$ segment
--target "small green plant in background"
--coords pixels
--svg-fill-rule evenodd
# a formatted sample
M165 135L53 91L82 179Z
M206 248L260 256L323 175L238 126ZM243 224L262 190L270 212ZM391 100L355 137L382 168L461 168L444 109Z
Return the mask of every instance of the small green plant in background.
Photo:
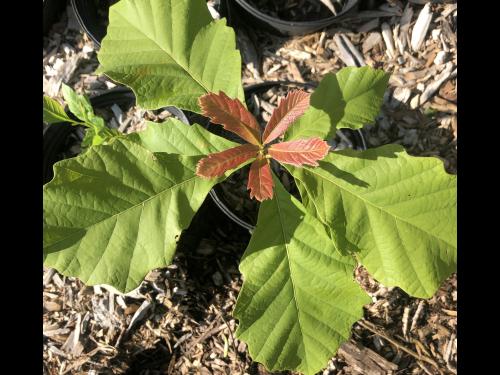
M243 284L233 315L239 320L237 336L246 342L253 359L262 363L270 370L292 369L311 375L322 369L350 334L352 325L363 316L363 306L372 301L354 280L354 268L361 263L376 280L387 286L398 286L414 297L429 298L456 268L456 177L445 172L442 162L435 158L410 156L400 145L387 145L365 151L318 152L310 163L289 163L293 158L284 157L283 165L293 177L300 193L300 201L292 196L271 172L272 191L262 195L257 224L240 264ZM149 270L169 265L174 255L178 236L185 229L213 186L247 163L259 159L259 166L266 169L271 148L260 135L250 130L259 144L249 157L236 156L234 163L221 166L214 175L204 174L200 168L216 155L241 145L210 133L199 125L186 126L173 118L160 124L149 123L146 131L113 138L113 142L97 142L80 156L59 162L54 166L55 178L44 187L44 264L66 275L78 277L88 285L109 284L124 292L137 288ZM245 108L241 77L241 57L236 49L234 31L225 25L225 20L212 21L204 0L123 0L110 7L110 23L99 54L100 70L112 79L133 89L142 109L156 109L170 105L209 116L217 123L232 127L241 135L254 122ZM324 77L304 108L288 98L281 101L274 115L284 142L315 139L320 147L341 128L357 129L374 121L379 112L389 76L382 71L364 67L348 68ZM203 98L213 98L221 93L237 106L237 112L220 102L210 109L202 108ZM43 100L51 110L44 111L44 118L61 117L61 111L48 99ZM74 112L67 97L71 111L86 124L88 119ZM218 121L213 115L214 110L224 119Z
M108 144L112 139L121 134L115 129L111 129L107 127L103 118L94 114L94 111L88 98L84 95L79 95L69 86L62 84L62 92L64 99L68 106L70 111L79 120L75 120L69 116L59 102L47 96L43 97L43 121L49 124L56 123L67 122L75 126L83 126L86 128L84 137L81 146L83 152L87 151L88 147L103 144Z

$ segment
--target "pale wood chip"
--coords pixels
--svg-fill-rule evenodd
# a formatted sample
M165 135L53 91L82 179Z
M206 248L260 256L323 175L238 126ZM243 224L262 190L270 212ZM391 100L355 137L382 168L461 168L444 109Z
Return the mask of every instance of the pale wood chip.
M399 51L402 56L406 48L409 36L409 31L410 25L413 15L413 9L410 4L407 4L400 20L399 26L400 26L398 38L396 40L396 44Z
M396 52L394 46L391 28L390 27L388 23L383 23L381 26L383 40L384 40L386 46L386 50L388 55L390 59L394 59L396 56Z
M48 268L45 272L44 270L43 283L44 287L45 286L49 285L55 272L56 271L52 268Z
M411 35L411 46L413 51L418 51L424 41L431 22L433 15L430 6L430 4L426 4L419 14Z
M414 331L415 330L417 326L418 320L420 317L423 310L424 304L424 300L420 300L414 315L412 319L412 323L410 328L410 332Z
M44 301L43 303L43 307L48 311L52 312L61 311L62 309L61 303L60 305L59 303L52 301Z
M300 71L298 67L294 62L290 62L289 65L289 70L292 75L293 79L298 82L305 82ZM270 112L268 113L272 114L272 112Z
M453 73L454 64L450 62L446 64L445 69L435 78L433 82L428 85L423 92L420 98L420 105L424 104L431 97L435 94L441 85L449 79L453 77L454 74L456 75L456 68Z
M361 54L354 46L351 42L345 35L341 34L336 34L334 37L334 41L337 47L337 51L342 61L348 66L365 66L366 64Z
M145 300L137 310L133 316L126 330L127 334L134 325L136 323L143 319L152 307L152 303L150 301L146 300Z
M362 47L362 50L365 55L368 51L369 51L376 45L382 42L382 35L378 32L371 32L368 37L364 40Z

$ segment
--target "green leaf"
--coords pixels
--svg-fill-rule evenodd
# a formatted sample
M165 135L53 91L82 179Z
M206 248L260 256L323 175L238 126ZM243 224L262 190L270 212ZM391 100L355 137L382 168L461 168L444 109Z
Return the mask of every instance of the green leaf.
M355 261L351 256L341 256L334 248L323 225L314 217L306 212L303 206L284 189L278 179L274 177L275 189L274 198L263 202L260 207L257 226L240 264L240 269L244 277L244 282L238 298L234 314L240 321L236 336L247 342L252 359L261 362L271 371L287 369L298 370L306 374L314 374L327 365L328 360L334 355L340 344L349 338L352 324L363 316L362 306L371 301L354 280Z
M328 139L333 137L338 128L348 128L355 129L360 128L367 124L373 123L380 110L389 77L384 71L365 66L360 68L354 67L347 67L342 69L336 74L328 73L322 80L310 98L310 107L306 113L295 122L288 130L285 136L286 140L317 137Z
M162 123L146 122L147 126L146 130L128 135L127 139L135 142L153 152L162 152L174 154L179 154L187 156L206 155L228 149L239 145L209 132L198 124L187 125L176 119L169 119Z
M386 286L399 286L411 295L423 298L431 297L446 277L456 270L456 176L447 174L440 159L428 157L414 157L407 154L401 146L389 145L362 152L347 150L331 153L321 162L318 168L287 168L305 189L317 212L318 217L330 228L333 241L338 248L344 251L354 252L360 261L375 278Z
M86 126L95 128L96 132L106 127L104 119L99 116L96 116L89 100L85 95L80 95L75 92L72 88L62 83L62 90L63 96L71 112L78 118L85 123Z
M70 87L62 83L62 92L65 100L71 112L84 123L80 124L88 127L82 146L84 148L90 145L94 146L108 143L113 138L121 134L115 129L111 129L107 127L103 118L94 114L94 111L88 98L84 95L79 95Z
M111 145L92 147L83 155L57 163L54 167L55 178L44 187L44 264L64 274L77 277L88 285L107 284L125 292L132 290L138 286L149 270L170 264L176 248L176 242L182 230L186 228L213 185L222 179L202 180L195 175L196 164L200 157L189 157L159 153L153 153L134 143L118 137Z
M80 146L81 146L81 152L83 153L87 151L90 146L99 144L99 140L97 138L96 140L96 135L94 129L92 128L87 128Z
M137 96L137 104L146 109L155 109L170 105L200 113L197 101L200 96L209 92L224 91L228 96L239 99L244 103L244 95L241 83L241 57L236 47L234 30L226 26L225 19L213 21L204 0L123 0L109 8L110 24L97 57L106 75L116 81L131 87Z
M49 124L63 122L73 122L73 120L68 117L60 103L53 99L47 96L43 96L43 121Z

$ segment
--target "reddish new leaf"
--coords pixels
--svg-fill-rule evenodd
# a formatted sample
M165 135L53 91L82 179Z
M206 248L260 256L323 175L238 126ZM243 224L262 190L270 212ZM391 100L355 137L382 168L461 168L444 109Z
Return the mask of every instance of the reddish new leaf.
M259 156L251 165L249 175L247 187L250 192L250 198L254 198L261 202L264 200L273 198L273 189L274 185L272 177L271 170L269 164L269 160L262 156Z
M209 117L212 122L223 126L223 128L236 134L248 142L255 145L260 145L260 129L256 119L244 106L238 99L231 99L223 92L219 92L219 94L209 93L199 98L199 104L205 116Z
M317 161L323 159L328 153L330 146L324 141L317 137L313 138L295 140L291 141L283 142L271 145L268 150L268 154L273 158L279 162L296 166L307 165L318 166Z
M271 118L266 126L263 135L263 143L265 144L269 143L284 133L291 124L306 111L309 106L310 94L300 90L293 90L285 98L281 100L278 106L274 111Z
M257 156L259 150L258 146L250 144L245 144L220 152L211 154L199 161L196 169L196 173L199 177L210 178L222 176L226 171L237 167L246 161Z

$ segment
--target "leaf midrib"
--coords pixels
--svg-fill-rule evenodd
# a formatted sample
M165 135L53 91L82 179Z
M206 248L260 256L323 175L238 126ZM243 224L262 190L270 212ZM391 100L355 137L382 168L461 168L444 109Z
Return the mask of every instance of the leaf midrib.
M365 205L373 207L379 210L390 217L397 219L406 224L417 229L422 232L426 233L430 236L436 238L436 239L445 243L454 249L456 247L452 244L451 244L446 240L434 234L429 232L410 222L402 218L395 214L390 212L379 206L367 200L361 196L356 194L355 193L340 185L333 180L316 172L312 169L303 169L307 172L317 175L320 179L324 179L334 185L342 191L344 191L353 196L363 201Z
M297 297L294 283L294 279L292 275L292 267L291 267L289 251L287 244L288 243L284 228L283 222L283 218L279 202L279 198L276 196L276 204L278 213L280 220L280 226L284 242L283 244L285 248L287 261L290 274L290 282L292 287L293 295L294 302L297 313L297 319L300 333L302 338L304 337L304 333L302 330L302 326L300 320L300 312L299 308L297 304ZM307 368L307 358L304 357L304 360ZM306 350L304 346L304 353L306 353Z

